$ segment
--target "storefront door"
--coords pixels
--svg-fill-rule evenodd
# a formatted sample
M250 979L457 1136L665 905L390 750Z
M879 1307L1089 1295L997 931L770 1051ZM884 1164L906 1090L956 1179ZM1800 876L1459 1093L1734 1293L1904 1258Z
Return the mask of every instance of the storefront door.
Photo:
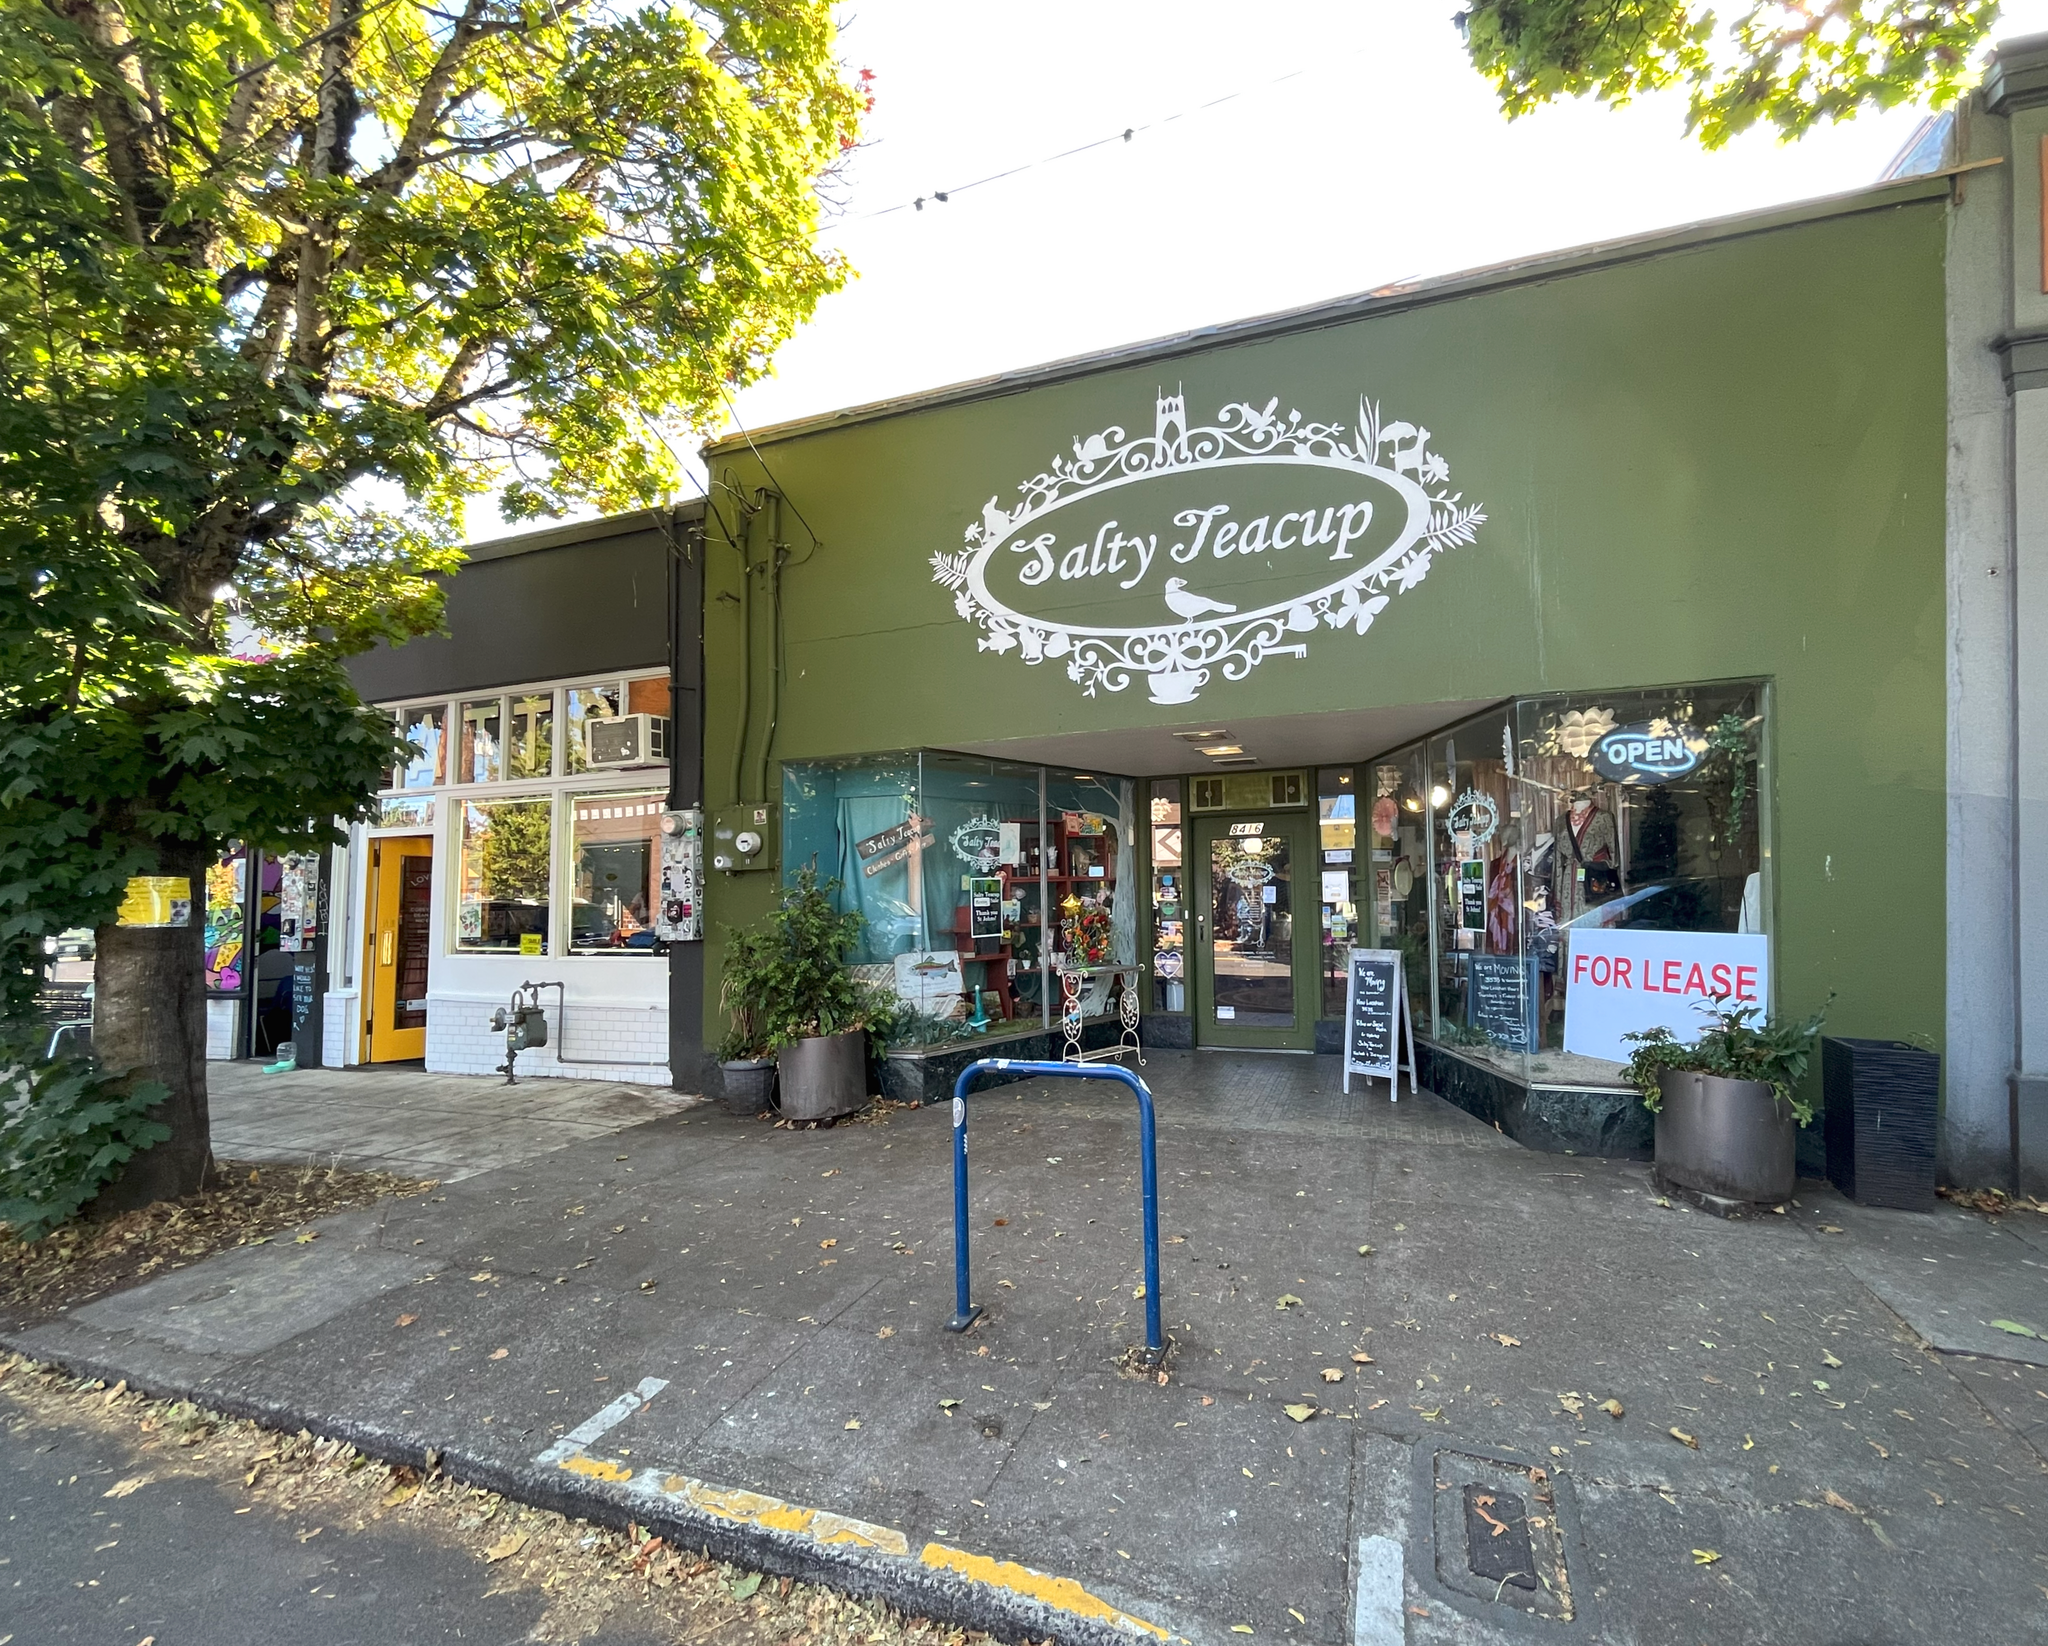
M430 836L382 838L371 843L368 913L365 924L369 948L365 966L369 1004L364 1031L364 1062L379 1062L421 1059L425 1055L428 967L431 944L432 845Z
M1192 880L1194 927L1189 945L1193 955L1195 1036L1198 1045L1313 1050L1316 1003L1317 911L1313 819L1298 812L1200 819L1187 861Z

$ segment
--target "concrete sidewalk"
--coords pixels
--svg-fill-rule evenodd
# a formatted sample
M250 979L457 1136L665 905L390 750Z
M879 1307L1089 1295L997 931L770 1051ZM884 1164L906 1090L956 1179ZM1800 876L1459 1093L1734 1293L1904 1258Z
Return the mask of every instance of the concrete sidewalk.
M678 1111L696 1102L659 1088L604 1081L529 1078L511 1086L487 1077L435 1074L411 1066L289 1070L272 1075L254 1060L208 1063L207 1072L214 1152L220 1159L344 1166L448 1181L524 1161L574 1142L589 1140Z
M952 1306L950 1130L944 1108L800 1133L696 1109L451 1184L432 1197L329 1220L316 1243L245 1248L6 1337L19 1351L351 1439L598 1519L638 1521L772 1571L816 1577L1016 1637L1341 1641L1926 1641L1969 1630L1998 1641L2048 1640L2048 1378L2042 1346L1989 1326L2008 1318L2048 1332L2048 1218L1866 1212L1809 1183L1787 1218L1729 1224L1659 1202L1641 1165L1528 1153L1432 1097L1343 1096L1329 1059L1155 1053L1169 1383L1122 1374L1120 1355L1142 1335L1135 1112L1116 1089L1049 1083L1001 1087L973 1099L975 1297L991 1312L965 1337L941 1330Z

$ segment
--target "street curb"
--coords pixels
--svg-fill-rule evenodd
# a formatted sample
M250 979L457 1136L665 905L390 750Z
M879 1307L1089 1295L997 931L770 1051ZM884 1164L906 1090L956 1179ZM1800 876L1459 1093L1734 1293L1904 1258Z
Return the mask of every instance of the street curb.
M367 1423L308 1412L285 1402L240 1396L128 1372L119 1365L87 1355L27 1348L11 1333L0 1332L0 1351L86 1379L125 1383L145 1398L180 1400L275 1430L343 1441L378 1461L425 1469L431 1454L439 1471L459 1483L489 1490L518 1502L619 1531L634 1523L670 1543L773 1576L815 1584L861 1599L878 1599L904 1612L987 1634L1013 1645L1056 1638L1062 1646L1128 1646L1152 1637L1185 1642L1186 1636L1163 1628L1120 1627L906 1555L825 1542L804 1534L730 1519L661 1498L628 1493L621 1485L535 1464L505 1464Z

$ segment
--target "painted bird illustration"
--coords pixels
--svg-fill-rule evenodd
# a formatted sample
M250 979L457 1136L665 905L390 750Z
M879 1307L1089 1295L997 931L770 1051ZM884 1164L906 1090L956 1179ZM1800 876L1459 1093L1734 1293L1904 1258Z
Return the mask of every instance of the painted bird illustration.
M1194 619L1210 614L1232 614L1238 609L1235 605L1222 603L1201 595L1188 592L1186 580L1180 577L1166 579L1164 587L1164 599L1172 611L1182 618Z

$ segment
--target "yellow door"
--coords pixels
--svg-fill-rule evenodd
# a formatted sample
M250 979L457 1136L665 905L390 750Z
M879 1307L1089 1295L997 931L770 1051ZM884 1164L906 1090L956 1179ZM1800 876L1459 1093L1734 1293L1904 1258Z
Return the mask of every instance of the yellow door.
M371 843L365 972L369 980L369 1012L364 1023L363 1056L366 1063L423 1059L425 1052L429 952L431 944L432 840L424 836L378 839Z

